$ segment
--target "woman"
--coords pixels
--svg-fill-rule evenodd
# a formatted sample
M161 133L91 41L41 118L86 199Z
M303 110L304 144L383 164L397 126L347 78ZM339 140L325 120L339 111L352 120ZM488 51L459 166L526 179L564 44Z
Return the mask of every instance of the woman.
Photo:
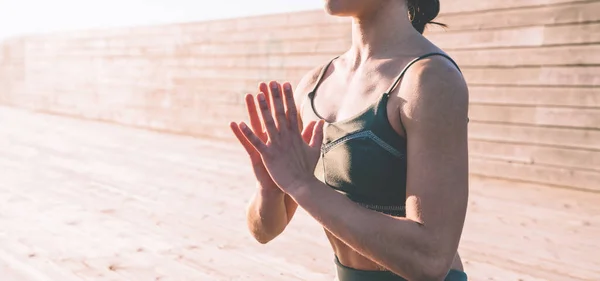
M305 75L293 93L289 83L262 83L257 96L247 95L246 100L251 125L231 122L230 127L249 155L257 178L258 188L248 210L248 225L255 238L262 243L267 243L281 233L290 221L298 205L304 209L323 226L333 248L338 280L342 281L415 280L467 280L457 250L464 223L468 198L468 160L467 137L468 90L460 71L453 61L422 35L425 25L431 22L439 13L439 0L325 0L326 11L331 15L352 17L352 45L348 51Z

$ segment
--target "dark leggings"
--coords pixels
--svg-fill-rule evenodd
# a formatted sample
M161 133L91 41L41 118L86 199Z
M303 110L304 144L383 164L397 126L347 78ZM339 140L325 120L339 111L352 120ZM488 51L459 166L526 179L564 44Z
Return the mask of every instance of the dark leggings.
M341 264L336 255L335 262L337 270L337 280L342 281L408 281L403 278L388 271L371 271L359 270L347 267ZM461 271L455 270L450 270L444 281L468 281L466 273Z

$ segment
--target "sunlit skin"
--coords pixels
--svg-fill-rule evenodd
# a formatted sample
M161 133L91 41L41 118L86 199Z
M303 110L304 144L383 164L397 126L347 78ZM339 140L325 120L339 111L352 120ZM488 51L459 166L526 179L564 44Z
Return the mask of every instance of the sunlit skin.
M249 124L233 121L229 126L250 157L257 181L257 190L248 207L248 226L253 236L261 243L267 243L283 232L299 205L324 227L334 251L343 265L362 270L389 270L409 280L442 280L449 269L463 270L457 251L464 223L468 198L468 164L467 131L468 91L462 75L452 64L442 57L430 57L413 65L390 97L387 110L390 123L397 133L406 138L408 149L407 162L406 217L393 217L361 207L315 178L314 169L319 156L325 120L303 117L301 104L315 82L319 67L308 73L293 90L289 83L261 83L257 94L246 95ZM386 89L408 61L422 54L441 51L413 28L407 15L408 11L404 1L382 0L334 0L325 2L326 11L333 15L353 17L353 45L334 62L315 99L319 113L329 122L345 119L352 116L377 99Z

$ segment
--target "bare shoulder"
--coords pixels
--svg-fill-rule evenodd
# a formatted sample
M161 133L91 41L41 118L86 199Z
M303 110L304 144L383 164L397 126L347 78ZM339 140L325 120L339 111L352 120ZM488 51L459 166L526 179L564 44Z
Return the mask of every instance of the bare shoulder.
M404 101L401 110L403 122L407 130L412 126L430 124L449 124L449 122L461 124L467 122L469 96L467 84L463 76L456 66L447 58L440 56L433 56L415 63L406 73L401 84L398 94Z

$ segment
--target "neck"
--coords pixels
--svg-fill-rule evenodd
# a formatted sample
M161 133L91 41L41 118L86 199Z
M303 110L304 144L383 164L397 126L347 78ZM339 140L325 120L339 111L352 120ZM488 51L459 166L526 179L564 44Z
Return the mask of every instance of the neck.
M399 4L404 1L388 1L386 5L367 15L353 18L352 27L352 45L347 55L356 67L375 57L386 57L394 52L397 52L399 46L407 42L411 38L416 35L420 35L413 27L407 15L408 11L405 4Z

